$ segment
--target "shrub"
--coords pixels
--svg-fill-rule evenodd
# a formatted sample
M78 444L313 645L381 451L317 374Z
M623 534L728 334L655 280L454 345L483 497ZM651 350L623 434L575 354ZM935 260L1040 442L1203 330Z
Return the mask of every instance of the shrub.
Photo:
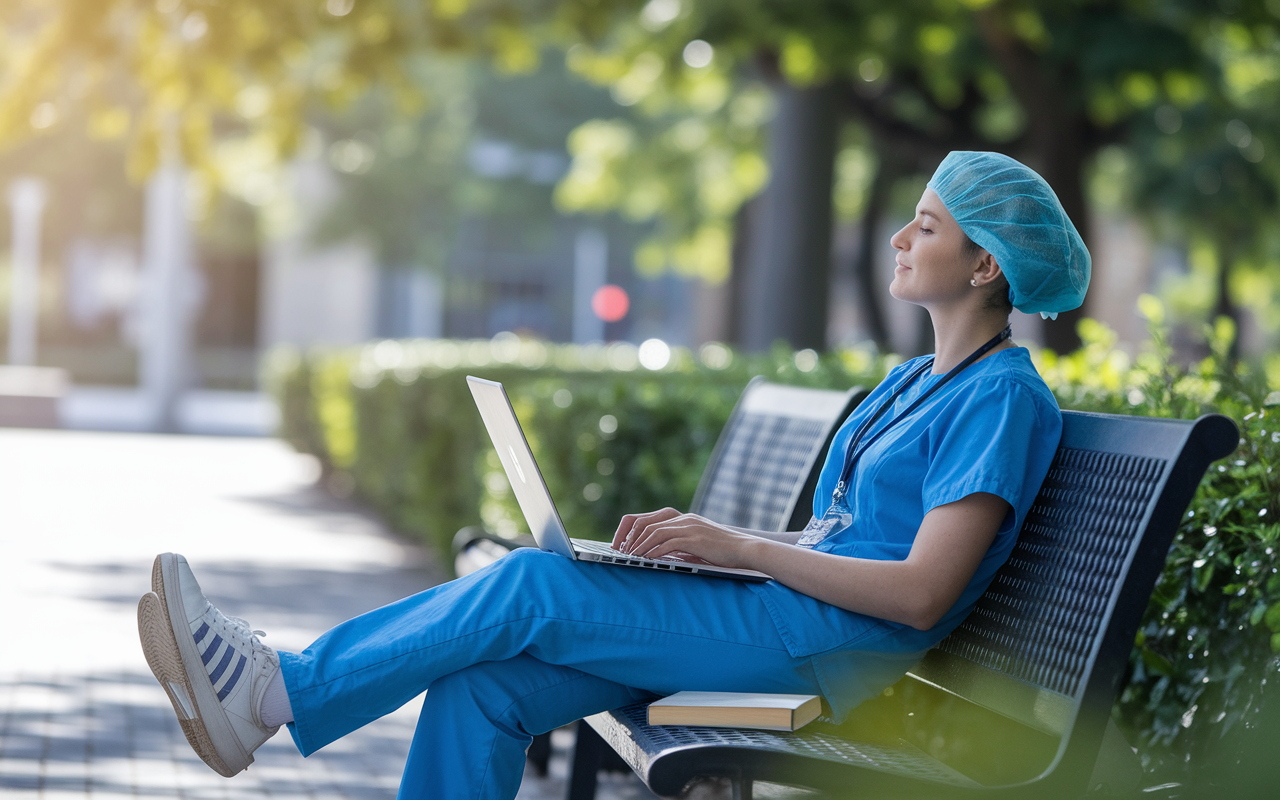
M1242 441L1236 453L1209 468L1175 537L1131 652L1130 671L1115 710L1116 721L1140 750L1145 768L1159 780L1198 781L1186 772L1211 762L1236 761L1231 755L1259 722L1269 680L1280 666L1280 522L1280 474L1280 392L1270 392L1264 370L1247 368L1228 356L1235 329L1224 317L1205 333L1211 355L1187 366L1176 365L1162 323L1163 311L1153 298L1143 297L1141 306L1151 323L1152 347L1133 360L1114 348L1115 334L1091 319L1080 326L1084 347L1065 358L1043 353L1040 368L1064 408L1182 418L1218 411L1236 420Z
M879 382L888 362L857 350L828 355L779 349L764 355L744 356L716 344L696 354L676 348L668 365L658 371L640 368L635 346L552 346L507 335L490 341L385 341L359 348L303 354L281 349L269 359L268 382L282 409L281 436L298 449L320 458L329 487L341 494L352 491L379 510L394 526L447 555L453 534L462 527L482 522L496 532L515 535L524 525L464 381L468 373L504 383L567 525L576 535L608 539L622 514L668 506L687 508L719 432L744 386L754 374L797 385L838 387Z

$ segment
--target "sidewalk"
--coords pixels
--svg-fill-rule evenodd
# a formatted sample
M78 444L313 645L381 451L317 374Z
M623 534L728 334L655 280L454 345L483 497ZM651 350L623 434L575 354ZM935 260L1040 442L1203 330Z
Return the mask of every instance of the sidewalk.
M278 410L270 397L261 392L192 390L185 393L177 404L175 424L180 432L206 435L267 436L272 434L278 422ZM60 403L59 411L62 427L79 430L133 432L147 432L151 423L148 398L142 391L129 387L73 386Z
M268 633L266 644L298 650L334 623L442 581L445 573L420 550L388 535L371 515L315 490L315 463L270 439L211 438L0 429L0 750L0 795L17 800L160 798L394 798L420 704L418 700L305 760L299 757L287 735L278 735L256 752L257 762L235 780L222 779L199 761L184 741L167 699L147 670L137 641L135 609L155 554L169 549L188 556L212 602ZM572 734L560 730L549 778L526 777L520 800L564 798L565 752ZM652 797L632 775L603 778L600 800Z

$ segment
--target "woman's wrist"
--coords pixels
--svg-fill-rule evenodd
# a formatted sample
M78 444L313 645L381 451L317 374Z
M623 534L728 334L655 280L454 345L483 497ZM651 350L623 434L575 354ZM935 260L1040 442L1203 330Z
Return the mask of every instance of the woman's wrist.
M771 556L777 548L790 546L783 543L759 537L752 536L744 541L739 551L742 563L734 566L738 568L750 569L771 574L769 567L774 560Z

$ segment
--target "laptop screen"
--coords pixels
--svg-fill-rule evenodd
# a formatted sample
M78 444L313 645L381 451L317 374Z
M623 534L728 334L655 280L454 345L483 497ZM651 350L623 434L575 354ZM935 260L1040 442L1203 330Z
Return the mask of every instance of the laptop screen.
M575 559L572 546L508 398L501 383L468 376L467 381L487 430L493 443L521 510L539 547Z

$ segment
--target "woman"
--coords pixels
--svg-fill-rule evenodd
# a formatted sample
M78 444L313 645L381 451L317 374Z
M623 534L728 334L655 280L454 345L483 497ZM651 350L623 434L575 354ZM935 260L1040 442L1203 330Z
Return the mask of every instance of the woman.
M530 737L592 713L683 689L821 694L836 719L889 684L963 619L1006 558L1056 449L1062 423L1056 404L1023 350L1009 341L1009 310L1054 313L1079 306L1089 277L1089 254L1050 188L1034 172L1010 158L992 153L952 153L939 165L910 222L890 240L898 255L891 294L929 310L938 351L895 368L841 428L822 471L811 522L804 531L780 534L734 529L669 509L623 517L613 539L622 551L656 557L670 554L767 572L776 580L753 585L576 562L534 549L516 552L488 568L342 623L300 653L274 652L241 622L208 605L185 559L170 553L157 558L152 585L139 604L140 630L148 663L168 693L192 746L210 766L228 777L248 766L256 747L286 723L300 751L307 755L428 690L401 785L400 798L511 798L518 789Z

